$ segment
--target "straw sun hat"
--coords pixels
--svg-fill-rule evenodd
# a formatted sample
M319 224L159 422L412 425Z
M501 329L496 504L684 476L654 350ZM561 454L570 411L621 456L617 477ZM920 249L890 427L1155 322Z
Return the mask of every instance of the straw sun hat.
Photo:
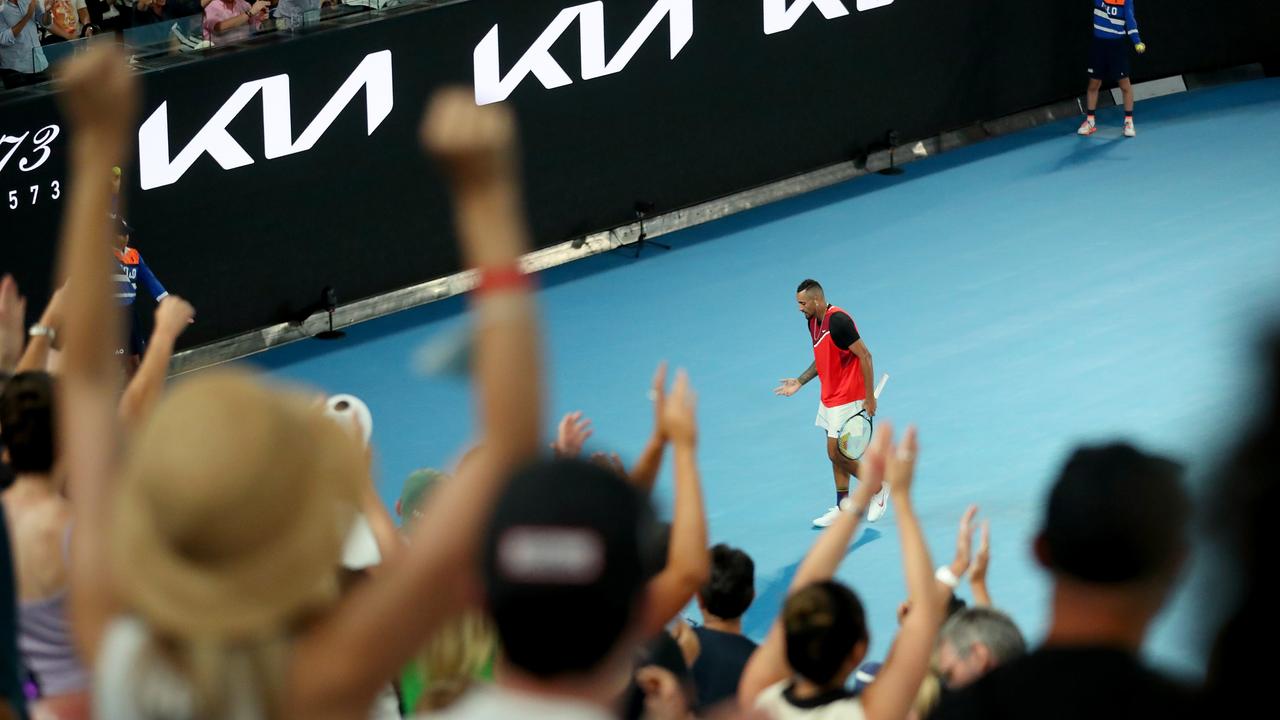
M176 387L164 398L145 427L133 437L116 496L112 526L111 560L117 588L132 610L158 630L179 634L250 637L276 628L336 598L336 575L342 544L358 502L360 482L367 471L358 440L328 419L304 396L269 389L245 373L222 371L203 374Z

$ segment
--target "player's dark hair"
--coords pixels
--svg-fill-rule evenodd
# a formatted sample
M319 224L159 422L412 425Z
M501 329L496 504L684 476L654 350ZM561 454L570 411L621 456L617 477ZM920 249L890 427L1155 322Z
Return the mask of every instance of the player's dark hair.
M856 595L849 588L838 582L830 580L814 583L800 590L787 599L783 611L787 660L791 668L805 679L821 686L844 680L837 675L857 644L868 639L864 610Z
M815 291L819 294L823 292L822 286L815 280L811 279L805 279L799 284L796 293Z
M748 554L741 550L724 544L719 544L711 548L711 569L709 578L698 593L707 612L720 619L731 620L741 617L754 599L754 563Z
M0 442L8 449L10 465L15 473L48 474L56 460L54 384L52 377L43 371L17 373L6 383L0 396Z

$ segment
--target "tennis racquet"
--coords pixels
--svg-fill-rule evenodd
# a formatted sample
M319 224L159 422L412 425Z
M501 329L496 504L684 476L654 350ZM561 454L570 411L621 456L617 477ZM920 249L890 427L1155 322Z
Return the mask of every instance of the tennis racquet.
M873 420L865 409L845 420L838 433L837 446L842 455L852 460L860 459L871 441L873 430ZM878 400L889 378L888 374L883 374L874 392L874 397Z

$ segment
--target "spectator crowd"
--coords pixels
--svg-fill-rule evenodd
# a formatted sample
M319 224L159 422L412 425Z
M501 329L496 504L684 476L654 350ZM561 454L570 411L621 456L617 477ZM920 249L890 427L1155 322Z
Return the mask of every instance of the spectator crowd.
M68 53L44 52L47 46L94 37L120 35L132 29L166 23L170 26L163 43L172 52L186 52L237 42L259 32L296 29L318 20L326 8L346 7L351 11L382 8L405 3L399 0L211 0L0 0L0 80L5 88L14 88L48 82L51 59L65 57ZM154 33L138 40L150 52L158 40Z
M451 187L460 256L481 278L470 298L476 436L453 467L412 472L390 514L374 490L370 466L373 417L360 399L279 387L242 370L209 370L165 388L169 359L196 310L177 294L160 294L154 326L136 367L121 364L126 332L115 276L128 236L111 188L130 143L139 91L137 79L114 49L102 46L69 61L58 79L73 145L55 291L32 328L25 327L26 301L8 275L0 283L0 445L7 474L0 525L0 718L198 720L442 717L601 720L608 718L923 719L1219 716L1262 696L1261 671L1276 621L1260 599L1261 530L1277 481L1280 345L1273 347L1269 402L1217 472L1218 502L1197 518L1181 464L1120 441L1079 447L1063 462L1042 509L1032 552L1051 586L1046 636L1029 644L989 583L992 532L973 505L961 512L951 560L936 566L912 498L927 432L879 421L851 495L799 564L782 607L759 643L743 635L742 619L756 598L754 560L737 546L710 543L699 466L701 433L693 378L660 365L652 382L652 436L631 468L614 455L583 455L591 424L578 412L562 419L548 453L542 423L547 385L534 279L518 268L531 243L523 215L515 119L505 105L475 106L469 88L439 90L426 111L420 137ZM1196 685L1155 671L1140 658L1148 631L1183 575L1196 520L1212 528L1239 586L1222 592L1223 625L1205 681ZM868 657L873 624L854 586L836 578L881 482L891 493L906 588L887 656ZM227 34L261 21L267 1L213 0L206 7L206 31ZM675 482L670 522L658 522L649 499L661 467L669 460ZM6 26L26 38L36 0L3 0ZM56 10L67 33L107 18ZM137 11L163 14L176 0L155 0ZM692 601L701 613L696 627L681 615Z

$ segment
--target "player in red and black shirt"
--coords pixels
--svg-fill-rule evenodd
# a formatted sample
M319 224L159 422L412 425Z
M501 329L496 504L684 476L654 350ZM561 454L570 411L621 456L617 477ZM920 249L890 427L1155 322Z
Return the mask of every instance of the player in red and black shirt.
M837 448L839 430L846 420L865 409L868 415L875 416L877 399L868 390L873 387L874 373L871 354L850 315L840 308L827 303L823 289L817 281L807 278L798 287L796 297L800 310L807 320L816 361L799 377L784 379L774 393L788 398L816 376L820 379L821 397L815 424L825 431L827 454L832 464L837 496L837 504L812 522L817 527L827 527L836 518L842 501L848 496L850 478L859 476L859 463L844 456ZM878 487L868 509L868 519L873 523L883 515L887 506L887 487Z

